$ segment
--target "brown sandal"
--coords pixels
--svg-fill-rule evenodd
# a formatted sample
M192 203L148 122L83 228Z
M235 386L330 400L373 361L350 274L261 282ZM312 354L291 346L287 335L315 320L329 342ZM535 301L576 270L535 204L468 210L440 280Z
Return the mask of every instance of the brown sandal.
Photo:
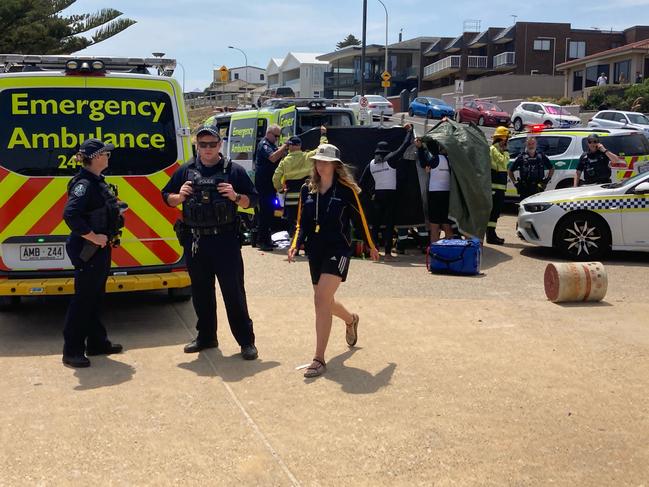
M304 375L305 378L311 378L316 377L321 375L325 372L326 368L325 362L319 359L314 357L312 362L310 366L305 370Z
M353 347L357 342L358 338L357 331L359 320L359 316L356 314L352 314L353 318L352 323L346 323L346 341L349 347Z

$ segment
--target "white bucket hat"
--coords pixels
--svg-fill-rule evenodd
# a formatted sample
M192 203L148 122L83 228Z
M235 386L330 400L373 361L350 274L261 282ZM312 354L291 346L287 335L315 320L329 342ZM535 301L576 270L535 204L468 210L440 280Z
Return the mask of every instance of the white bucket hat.
M322 144L317 147L315 154L311 158L315 160L320 160L332 162L336 161L343 163L340 159L340 150L336 146L329 144Z

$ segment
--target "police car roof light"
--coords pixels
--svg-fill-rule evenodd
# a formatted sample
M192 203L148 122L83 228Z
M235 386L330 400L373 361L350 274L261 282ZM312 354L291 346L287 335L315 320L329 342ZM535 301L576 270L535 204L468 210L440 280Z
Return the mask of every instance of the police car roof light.
M169 58L134 58L95 56L46 55L0 54L0 72L20 71L24 66L31 65L43 69L71 69L67 66L70 61L87 62L90 68L96 72L104 69L114 71L132 71L136 69L140 72L148 73L145 68L157 68L159 74L166 76L171 76L176 66L176 60ZM99 67L100 62L104 67Z

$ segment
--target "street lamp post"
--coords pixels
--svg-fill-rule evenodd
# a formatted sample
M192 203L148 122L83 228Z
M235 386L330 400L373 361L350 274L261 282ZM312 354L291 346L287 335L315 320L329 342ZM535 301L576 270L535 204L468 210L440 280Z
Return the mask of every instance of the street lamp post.
M182 69L182 85L183 97L185 93L185 69L182 63L176 61L176 64L180 66Z
M246 79L245 82L246 84L244 88L245 90L245 100L247 104L248 94L248 62L246 53L241 49L233 46L228 46L228 48L240 51L244 56L245 60L245 75Z
M382 0L378 0L384 8L385 12L385 54L384 71L389 72L388 67L388 13L387 8ZM387 85L384 89L384 97L387 98L388 94L388 89Z

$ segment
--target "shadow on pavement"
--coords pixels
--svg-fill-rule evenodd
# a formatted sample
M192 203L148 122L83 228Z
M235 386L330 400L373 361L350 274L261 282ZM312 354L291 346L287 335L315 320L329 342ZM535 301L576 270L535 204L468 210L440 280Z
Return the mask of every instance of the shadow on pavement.
M272 361L264 361L260 359L252 361L247 361L242 359L240 354L236 354L229 356L223 356L222 352L218 349L210 349L212 350L199 352L195 360L188 362L178 364L178 367L193 372L199 376L206 377L219 377L225 382L238 382L244 379L281 365L280 362Z
M553 303L563 308L583 308L606 307L612 307L613 305L605 301L598 302L569 302Z
M128 364L123 363L105 356L97 356L95 357L90 357L92 366L88 368L78 369L74 369L74 375L79 379L79 385L73 389L80 391L89 390L113 386L124 383L132 379L135 372L135 368Z
M187 332L179 322L182 318L190 322L196 319L190 302L171 302L165 293L144 292L144 293L112 294L106 296L101 317L111 340L124 345L125 349L147 348L181 344L187 341ZM31 356L60 354L63 346L62 330L69 301L68 296L53 296L51 297L32 297L24 299L18 306L9 311L0 312L0 356Z
M327 364L327 371L322 377L340 384L342 391L351 394L370 394L375 393L380 389L388 386L396 368L396 363L390 363L375 375L361 369L344 365L344 362L360 349L354 348L343 353L331 359ZM314 379L305 379L305 382L312 382Z
M481 265L481 269L484 270L489 269L498 265L499 264L512 260L512 256L500 251L493 247L484 245L483 249Z

